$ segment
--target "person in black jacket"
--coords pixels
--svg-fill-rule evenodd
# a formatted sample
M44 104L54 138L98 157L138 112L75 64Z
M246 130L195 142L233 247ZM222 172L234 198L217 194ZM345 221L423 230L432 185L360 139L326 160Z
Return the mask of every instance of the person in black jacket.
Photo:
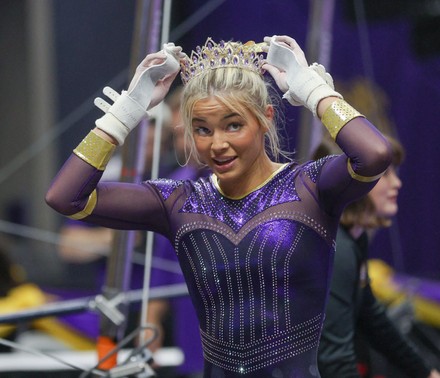
M404 149L395 138L388 138L392 146L393 154L393 163L368 195L350 205L344 210L337 236L334 267L325 320L318 353L318 365L322 378L350 378L369 377L368 365L360 364L358 345L356 341L359 336L396 366L401 368L410 378L440 378L438 371L428 366L410 343L404 337L388 317L384 307L375 297L370 287L367 267L368 249L369 241L378 228L390 226L392 217L398 212L397 197L402 184L397 174L397 166L403 161ZM315 159L335 151L333 145L323 142L316 152Z

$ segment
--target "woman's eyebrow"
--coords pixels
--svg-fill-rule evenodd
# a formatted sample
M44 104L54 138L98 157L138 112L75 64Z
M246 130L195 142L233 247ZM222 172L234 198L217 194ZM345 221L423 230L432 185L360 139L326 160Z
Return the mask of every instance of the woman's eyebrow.
M239 113L233 112L235 113L230 113L225 115L222 119L225 120L236 116L241 117L242 117ZM193 117L192 120L192 122L205 122L206 120L205 118L201 117Z
M240 117L242 116L238 113L234 112L235 113L231 113L224 116L223 119L226 119L231 118L236 116Z

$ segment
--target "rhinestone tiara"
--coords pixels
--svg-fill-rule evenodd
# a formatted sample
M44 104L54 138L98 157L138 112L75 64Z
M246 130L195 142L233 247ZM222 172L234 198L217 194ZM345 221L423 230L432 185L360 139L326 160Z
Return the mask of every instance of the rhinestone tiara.
M213 69L225 67L236 67L253 71L261 75L265 72L262 68L264 62L264 57L261 53L263 52L262 47L265 43L256 43L252 40L245 43L229 41L221 41L217 44L210 36L206 41L204 46L198 46L191 53L190 57L186 56L181 61L181 78L184 86L192 79L208 69Z

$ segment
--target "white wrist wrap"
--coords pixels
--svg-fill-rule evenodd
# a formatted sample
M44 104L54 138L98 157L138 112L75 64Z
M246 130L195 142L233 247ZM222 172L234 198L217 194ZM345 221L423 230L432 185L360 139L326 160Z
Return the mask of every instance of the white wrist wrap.
M108 113L103 116L95 121L95 125L101 130L112 136L118 143L118 145L123 145L124 141L130 130L113 115Z
M164 54L165 60L160 64L147 67L149 56L144 59L137 68L136 73L129 86L128 91L122 91L121 95L109 87L103 88L103 93L115 102L111 105L101 98L96 98L94 102L97 107L106 113L106 114L95 122L97 127L111 136L117 141L119 145L123 144L126 137L142 120L148 117L147 109L159 102L157 98L159 95L161 101L168 90L168 88L161 91L155 91L157 82L173 72L177 74L180 67L176 55L180 54L181 48L168 43L164 47ZM154 100L155 92L159 92Z
M113 105L109 107L106 114L95 122L97 127L116 139L119 145L122 145L129 132L133 130L140 122L140 121L148 116L147 111L137 102L128 95L126 91L123 91L121 95L116 100Z
M297 105L301 104L307 107L313 114L316 118L317 113L316 112L318 104L323 98L334 96L342 99L342 96L328 85L326 81L316 72L312 69L303 67L294 78L288 81L289 90L282 96L293 105Z
M123 91L121 95L118 99L110 108L108 112L112 114L120 121L130 130L134 129L138 125L140 121L148 116L147 112L141 105L128 95L126 91Z
M333 96L343 98L340 94L334 90L333 81L330 75L326 72L324 67L315 63L307 67L307 63L302 56L302 52L297 52L279 43L273 38L270 43L267 59L268 63L273 65L286 73L286 83L288 87L288 91L282 96L294 106L305 106L316 116L316 109L319 101L326 97Z

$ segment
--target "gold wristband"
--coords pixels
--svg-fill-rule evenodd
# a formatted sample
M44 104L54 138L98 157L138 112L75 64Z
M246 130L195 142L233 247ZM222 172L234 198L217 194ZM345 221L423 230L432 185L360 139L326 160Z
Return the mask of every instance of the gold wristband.
M355 172L354 171L351 165L350 157L349 159L348 157L347 164L347 168L349 173L352 178L358 181L363 182L372 182L377 180L380 179L385 172L383 172L375 176L364 176L360 175Z
M331 104L324 112L320 120L329 132L334 141L335 140L339 132L348 122L357 117L364 117L363 115L342 99L338 99Z
M93 211L96 205L97 201L97 193L96 188L90 195L86 204L86 205L83 210L69 216L68 215L69 218L77 220L82 219L90 215Z
M77 155L80 158L99 170L104 170L114 151L116 147L115 145L98 136L95 132L91 131L83 140L74 150L73 153Z

